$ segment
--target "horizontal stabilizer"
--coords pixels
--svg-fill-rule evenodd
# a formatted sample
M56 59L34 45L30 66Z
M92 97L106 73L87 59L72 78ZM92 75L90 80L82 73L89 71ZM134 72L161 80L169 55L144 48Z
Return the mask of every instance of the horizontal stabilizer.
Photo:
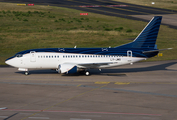
M166 50L170 50L174 48L167 48L165 49L153 50L147 51L143 51L143 53L149 53L162 51Z

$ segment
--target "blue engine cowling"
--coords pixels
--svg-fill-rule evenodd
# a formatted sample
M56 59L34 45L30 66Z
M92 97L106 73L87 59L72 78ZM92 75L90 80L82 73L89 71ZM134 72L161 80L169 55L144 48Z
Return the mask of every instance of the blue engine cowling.
M61 63L58 67L58 72L61 73L71 74L72 73L76 73L78 68L77 68L76 64L66 63L62 64Z
M78 72L77 71L77 66L75 66L66 73L70 74Z

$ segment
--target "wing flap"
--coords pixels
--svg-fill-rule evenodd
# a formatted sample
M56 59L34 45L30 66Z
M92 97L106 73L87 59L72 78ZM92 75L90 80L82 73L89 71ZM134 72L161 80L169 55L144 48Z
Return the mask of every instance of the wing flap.
M98 68L103 65L115 64L114 63L116 62L107 62L103 63L84 63L78 64L78 67L81 68Z

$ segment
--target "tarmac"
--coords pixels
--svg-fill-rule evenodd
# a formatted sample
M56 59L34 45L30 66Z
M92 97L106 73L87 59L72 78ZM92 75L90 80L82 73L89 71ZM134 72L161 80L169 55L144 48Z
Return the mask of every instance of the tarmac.
M78 74L66 75L61 75L52 70L30 70L30 75L26 76L23 72L19 72L17 68L7 67L0 67L0 106L0 120L46 120L44 119L53 120L119 120L117 119L126 120L173 120L177 119L177 60L169 60L171 61L145 62L134 63L133 65L127 65L113 68L98 70L91 70L91 75L87 76Z

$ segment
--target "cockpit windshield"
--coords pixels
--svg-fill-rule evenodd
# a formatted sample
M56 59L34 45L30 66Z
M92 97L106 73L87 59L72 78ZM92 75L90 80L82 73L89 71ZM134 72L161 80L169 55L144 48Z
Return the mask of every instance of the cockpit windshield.
M17 54L16 57L18 57L18 58L23 56L23 54Z

